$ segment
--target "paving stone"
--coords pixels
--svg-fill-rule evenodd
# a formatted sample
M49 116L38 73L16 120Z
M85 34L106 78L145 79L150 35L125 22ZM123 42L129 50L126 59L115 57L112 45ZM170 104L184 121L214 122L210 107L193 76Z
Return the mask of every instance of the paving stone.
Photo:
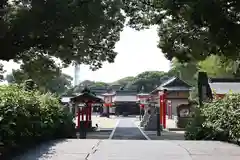
M98 140L89 140L71 139L67 139L69 140L55 141L57 142L47 143L45 144L30 150L26 153L18 157L14 158L14 160L84 160L87 155L92 152L92 148L97 145L100 141Z
M95 140L81 140L73 139L69 140L61 141L41 146L31 150L22 156L15 159L16 160L81 160L147 160L157 160L161 159L172 160L227 160L240 160L240 147L230 144L221 142L211 141L169 141L161 140L163 141L131 140L101 140L103 141Z
M14 160L157 160L161 159L172 160L240 160L240 147L235 145L221 142L213 141L195 141L173 140L138 140L144 137L134 123L134 118L121 118L119 124L120 129L121 128L120 132L116 134L120 140L110 140L70 139L48 143L35 148L26 153L21 156L15 158ZM136 129L138 129L138 133Z
M113 135L112 139L124 139L141 140L146 140L146 138L135 124L135 121L134 123L135 118L121 118L119 121L119 122Z

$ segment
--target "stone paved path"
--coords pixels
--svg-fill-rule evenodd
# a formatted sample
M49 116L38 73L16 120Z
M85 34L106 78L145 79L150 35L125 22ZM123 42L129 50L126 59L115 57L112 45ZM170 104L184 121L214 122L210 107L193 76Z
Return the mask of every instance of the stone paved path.
M132 140L146 140L147 138L140 130L135 124L134 122L135 118L120 118L118 124L113 132L111 139L115 139Z
M21 157L17 157L17 158L13 160L157 160L161 159L168 160L231 160L240 160L240 147L230 144L220 142L206 141L167 141L163 140L161 141L157 141L149 140L151 141L141 140L87 140L73 139L71 140L66 140L44 145L33 149Z

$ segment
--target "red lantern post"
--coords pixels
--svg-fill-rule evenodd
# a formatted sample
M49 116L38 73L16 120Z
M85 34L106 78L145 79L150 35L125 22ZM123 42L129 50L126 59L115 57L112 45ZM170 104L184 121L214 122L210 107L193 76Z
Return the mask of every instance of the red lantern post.
M113 99L114 94L112 93L110 94L104 94L104 102L105 100L104 106L105 106L107 111L106 116L109 117L110 108L112 107Z
M162 92L160 94L160 124L164 127L162 128L166 128L166 91Z
M86 120L85 118L86 124L86 128L88 126L89 120L89 109L88 111L89 106L89 102L86 102L86 107L84 108L85 112Z
M84 108L81 108L81 121L84 121L84 114L85 112Z
M80 118L81 112L80 108L78 108L77 113L77 123L76 128L79 129L80 125Z
M162 107L163 109L162 108L163 112L163 127L166 128L166 94L164 91L163 96L163 100Z
M91 121L92 119L91 120L92 112L92 104L94 103L89 103L88 106L89 119L87 120Z
M161 93L160 98L160 109L159 107L160 113L160 124L163 125L163 96Z

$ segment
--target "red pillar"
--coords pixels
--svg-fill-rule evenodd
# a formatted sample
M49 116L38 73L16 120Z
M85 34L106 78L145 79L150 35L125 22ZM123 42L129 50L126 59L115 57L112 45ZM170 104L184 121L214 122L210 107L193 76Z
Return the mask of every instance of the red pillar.
M163 97L164 96L160 95L160 109L159 107L160 115L160 124L163 125L163 109L162 111L163 107Z
M166 128L166 93L164 93L163 96L163 127Z
M86 104L88 105L84 108L85 110L86 120L87 124L89 120L89 112L88 107L89 109L89 103Z
M75 127L79 128L80 126L80 116L81 112L79 107L77 113L77 126Z
M84 108L81 108L81 121L84 121Z
M92 103L90 103L89 106L89 121L91 121L92 111Z

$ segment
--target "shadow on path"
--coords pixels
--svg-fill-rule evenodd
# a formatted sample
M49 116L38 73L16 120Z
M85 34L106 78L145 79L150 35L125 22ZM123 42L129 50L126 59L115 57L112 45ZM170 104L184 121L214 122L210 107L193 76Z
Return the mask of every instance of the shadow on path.
M51 148L53 148L59 143L63 143L67 141L68 140L53 140L55 141L46 142L35 147L30 149L22 154L19 155L14 157L14 158L11 159L14 160L37 160L41 158L46 159L50 157L55 154L54 150Z
M112 137L112 139L127 140L147 140L147 139L142 133L138 127L136 126L134 122L134 118L121 118L119 121L119 122Z
M143 135L137 127L118 127L115 131L114 135L113 135L112 139L125 140L146 140L145 136Z

